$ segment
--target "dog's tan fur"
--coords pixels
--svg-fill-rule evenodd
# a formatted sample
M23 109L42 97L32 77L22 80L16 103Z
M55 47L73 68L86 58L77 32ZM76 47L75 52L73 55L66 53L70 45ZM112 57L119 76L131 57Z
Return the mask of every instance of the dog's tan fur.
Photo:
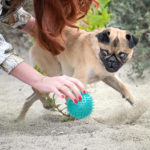
M120 51L128 53L128 57L127 57L126 61L132 57L133 49L129 48L127 39L125 37L128 32L124 30L120 30L115 28L109 28L110 34L110 43L108 45L99 42L96 36L98 33L103 31L104 29L97 30L93 32L86 32L86 31L69 28L66 28L64 33L66 40L65 50L59 56L54 56L49 52L41 48L36 41L33 46L30 50L30 55L33 65L38 65L41 69L43 71L49 76L63 75L63 74L71 76L77 78L86 85L88 83L101 80L122 94L123 97L127 99L130 103L134 104L134 100L132 96L129 91L124 84L115 77L114 73L111 73L106 70L102 62L99 58L98 55L100 48L109 50L109 53L114 53L117 55ZM44 100L40 96L36 90L36 97L32 98L25 103L21 113L18 118L18 120L24 119L26 113L33 103L39 98L45 106ZM114 46L115 39L119 39L119 43Z

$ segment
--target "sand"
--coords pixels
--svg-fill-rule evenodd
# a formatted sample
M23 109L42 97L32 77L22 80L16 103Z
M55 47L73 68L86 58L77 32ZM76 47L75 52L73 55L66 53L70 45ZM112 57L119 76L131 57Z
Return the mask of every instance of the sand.
M7 76L4 72L0 72L0 150L150 150L150 104L150 90L149 86L150 84L150 80L147 75L144 80L130 80L126 74L130 69L129 65L126 65L119 71L118 76L124 81L131 91L135 97L136 101L135 106L131 107L128 102L122 99L121 95L103 83L99 82L89 87L88 89L93 97L94 98L95 108L92 114L93 119L87 119L72 121L64 123L61 123L63 116L56 112L44 109L39 100L34 104L29 111L24 121L19 123L15 123L14 121L18 115L25 100L32 92L31 88L11 76Z

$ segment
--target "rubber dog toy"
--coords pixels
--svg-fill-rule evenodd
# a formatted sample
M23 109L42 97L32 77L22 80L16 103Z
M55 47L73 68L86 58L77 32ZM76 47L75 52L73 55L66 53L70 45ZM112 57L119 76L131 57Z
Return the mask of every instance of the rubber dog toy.
M69 97L67 100L67 109L70 115L75 118L80 119L86 118L87 117L92 113L93 109L93 100L90 94L86 93L86 94L81 93L82 99L81 101L78 101L78 103L73 103L73 102Z

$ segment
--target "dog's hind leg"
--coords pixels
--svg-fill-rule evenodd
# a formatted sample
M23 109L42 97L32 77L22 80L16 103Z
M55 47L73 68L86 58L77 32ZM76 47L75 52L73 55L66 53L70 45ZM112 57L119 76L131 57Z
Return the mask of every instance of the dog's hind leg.
M25 117L27 112L28 112L29 108L31 107L33 103L39 99L38 95L34 92L32 95L27 98L25 103L24 104L22 109L19 115L15 121L18 122L24 120Z
M28 112L29 109L35 101L40 100L43 105L43 106L45 109L49 109L54 108L49 104L47 104L44 97L42 97L42 94L36 90L34 89L33 88L34 93L26 99L26 102L25 102L21 111L19 115L15 121L18 122L24 120L25 117L27 112Z
M134 103L134 99L132 95L125 85L118 79L114 76L109 76L103 79L103 80L106 84L110 86L122 94L123 98L125 98L132 106Z

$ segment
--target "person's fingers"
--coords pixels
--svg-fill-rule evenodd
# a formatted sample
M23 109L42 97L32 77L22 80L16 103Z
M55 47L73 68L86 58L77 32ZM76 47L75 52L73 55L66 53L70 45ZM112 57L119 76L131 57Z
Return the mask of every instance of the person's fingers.
M67 78L67 76L64 76L64 77L68 79L68 80L72 82L79 88L82 93L86 93L86 92L84 85L82 83L82 82L75 78L71 77L69 77Z
M67 97L61 92L57 89L55 88L53 91L56 95L62 98L63 98Z
M62 92L65 96L70 98L70 100L71 98L73 102L76 103L78 102L77 99L73 94L66 86L63 86L58 89L58 90Z
M68 81L63 84L68 87L69 87L76 96L78 100L82 100L82 97L80 92L76 85L72 82L70 81Z

